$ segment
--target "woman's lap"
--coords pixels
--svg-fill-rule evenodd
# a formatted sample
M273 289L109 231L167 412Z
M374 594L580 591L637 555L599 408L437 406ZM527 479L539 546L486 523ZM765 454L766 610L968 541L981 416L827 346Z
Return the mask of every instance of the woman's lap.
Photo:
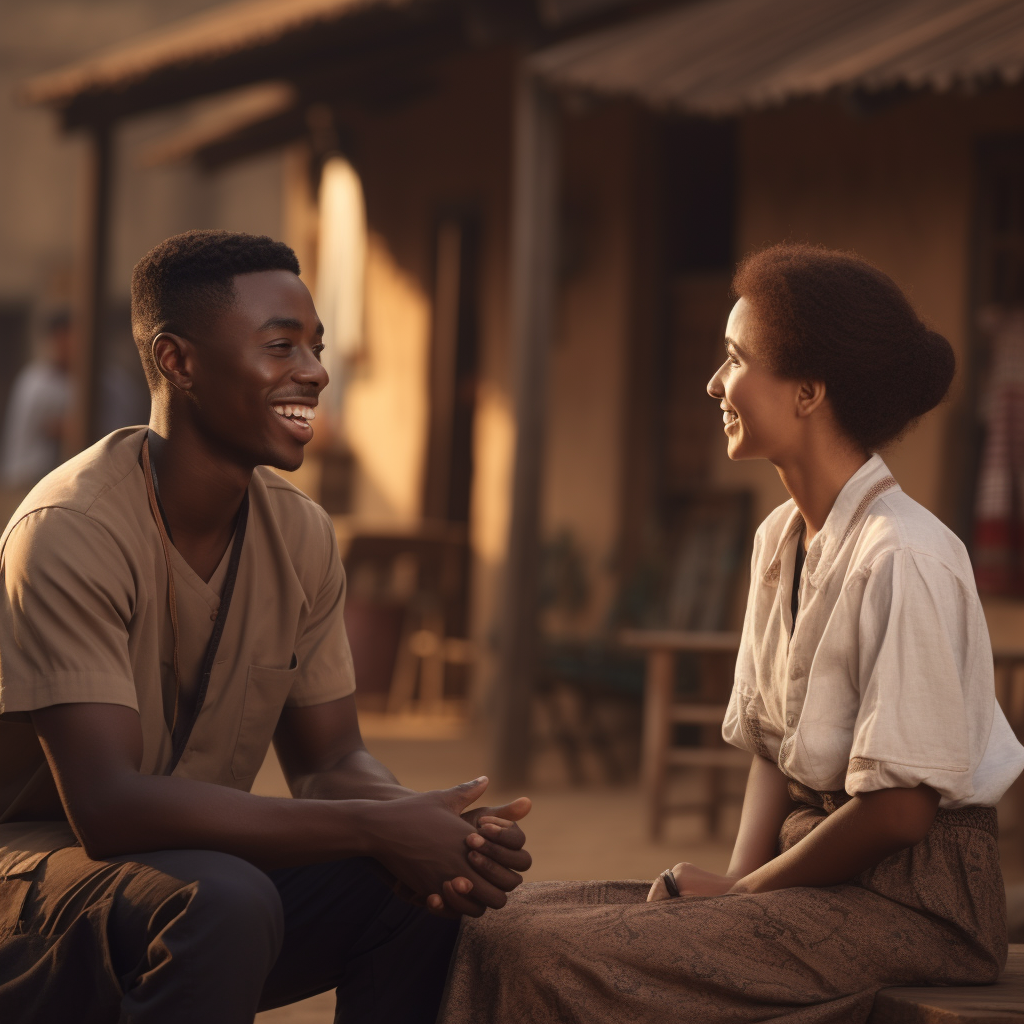
M940 829L915 850L896 855L855 883L823 889L800 888L753 895L691 897L646 904L647 882L532 883L514 894L503 912L465 923L453 965L442 1024L511 1024L557 1021L603 1024L784 1020L789 1024L820 1024L866 1020L877 989L893 984L968 983L995 979L1005 954L1005 938L1000 938L1001 891L994 837L973 828ZM967 879L957 865L974 866Z

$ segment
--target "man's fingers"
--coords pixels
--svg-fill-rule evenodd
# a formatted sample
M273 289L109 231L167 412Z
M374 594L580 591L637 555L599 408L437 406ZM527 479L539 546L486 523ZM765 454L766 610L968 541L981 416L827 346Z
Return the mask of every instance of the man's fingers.
M438 917L448 919L457 919L461 915L456 911L447 907L441 895L437 894L433 894L426 899L426 907L431 914Z
M489 809L493 816L511 821L517 821L522 819L530 812L532 805L532 801L527 797L520 797L505 805Z
M472 884L471 893L465 893L489 908L500 909L505 906L507 899L505 891L492 884L474 870L466 873ZM460 879L454 879L454 883L459 883ZM456 891L460 887L456 884Z
M528 870L532 865L532 856L519 845L515 847L509 847L503 844L489 842L481 835L474 833L466 836L466 844L474 851L504 867L520 872Z
M458 892L451 881L446 880L442 886L442 896L445 907L456 914L472 917L481 917L486 908L478 901Z
M444 791L445 797L456 814L460 814L472 803L481 797L490 782L486 776L481 776L476 779L461 784Z
M520 849L525 845L526 837L519 825L515 823L509 823L505 825L497 824L503 819L481 819L481 823L478 827L481 835L497 844L510 849Z
M523 883L522 875L494 861L475 850L471 850L468 854L469 861L475 870L485 879L504 892L508 893Z

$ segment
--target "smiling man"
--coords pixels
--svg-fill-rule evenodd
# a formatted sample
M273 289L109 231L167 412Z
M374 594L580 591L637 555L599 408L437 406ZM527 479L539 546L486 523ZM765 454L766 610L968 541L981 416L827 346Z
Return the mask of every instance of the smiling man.
M530 802L467 811L486 786L485 779L425 795L404 788L362 746L354 703L355 680L343 619L345 577L330 520L320 508L265 466L291 470L300 466L327 376L320 362L323 330L291 249L266 237L197 230L166 240L138 263L132 281L133 328L153 397L150 425L116 431L42 480L16 512L0 543L0 1019L13 1022L102 1021L243 1024L258 1010L338 988L338 1021L433 1022L460 916L500 907L530 862L518 824ZM248 791L273 740L294 799L256 797Z

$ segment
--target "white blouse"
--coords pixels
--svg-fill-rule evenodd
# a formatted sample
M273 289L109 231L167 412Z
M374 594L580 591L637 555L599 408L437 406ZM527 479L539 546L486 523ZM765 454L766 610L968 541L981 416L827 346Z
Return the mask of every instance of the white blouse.
M799 605L793 637L791 603L796 548L805 524L792 500L776 509L759 528L754 543L751 583L733 690L722 733L729 743L777 762L787 776L815 790L855 793L925 783L941 793L940 807L993 806L1024 767L1024 753L995 700L991 646L968 555L961 541L932 514L903 493L880 457L875 455L846 483L824 525L809 546L799 586Z

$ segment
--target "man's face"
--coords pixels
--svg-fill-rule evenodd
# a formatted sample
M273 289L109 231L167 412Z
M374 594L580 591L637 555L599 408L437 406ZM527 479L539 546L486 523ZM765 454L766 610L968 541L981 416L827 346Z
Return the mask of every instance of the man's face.
M320 391L328 384L328 376L320 361L323 330L307 287L291 271L277 270L238 275L234 280L235 303L221 311L197 341L191 396L201 431L228 455L241 462L290 470L298 469L303 460L303 447L313 436L312 420Z

